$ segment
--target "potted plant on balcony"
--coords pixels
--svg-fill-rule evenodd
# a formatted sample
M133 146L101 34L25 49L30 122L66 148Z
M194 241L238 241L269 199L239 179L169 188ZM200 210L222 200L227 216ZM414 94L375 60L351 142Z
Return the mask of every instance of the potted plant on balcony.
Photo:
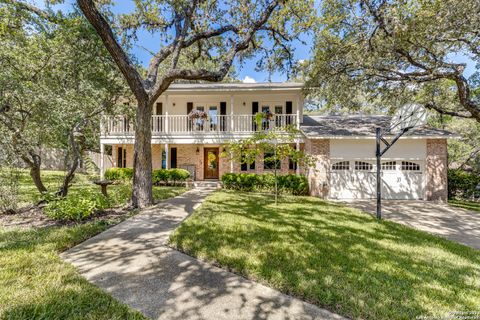
M203 126L204 122L208 117L208 115L205 111L194 109L188 115L189 119L195 124L197 130L203 130Z
M269 121L273 119L274 118L274 114L269 111L265 111L267 112L260 112L255 114L255 121L258 128L262 128L264 130L269 129Z

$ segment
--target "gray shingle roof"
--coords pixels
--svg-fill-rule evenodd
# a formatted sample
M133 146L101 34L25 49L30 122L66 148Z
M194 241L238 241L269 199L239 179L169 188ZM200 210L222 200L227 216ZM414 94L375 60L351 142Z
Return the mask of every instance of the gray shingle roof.
M347 116L304 116L300 129L308 137L314 138L317 137L327 137L338 136L349 137L360 136L362 137L375 136L376 127L380 127L386 130L390 125L391 117L382 115L351 115ZM450 132L425 126L410 131L405 134L408 136L430 136L450 138L459 136Z

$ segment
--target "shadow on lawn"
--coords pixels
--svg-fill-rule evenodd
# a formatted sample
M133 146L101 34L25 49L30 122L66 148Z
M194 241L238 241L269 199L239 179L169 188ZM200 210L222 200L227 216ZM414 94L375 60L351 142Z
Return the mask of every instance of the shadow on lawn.
M75 271L73 267L63 263L56 253L80 242L105 229L106 225L102 223L91 223L70 227L53 227L34 229L0 230L0 296L2 300L0 307L0 319L119 319L145 319L142 315L121 304L95 286L90 284Z
M264 282L288 294L292 294L341 314L356 318L413 318L417 316L431 314L442 315L452 310L475 310L480 302L480 252L452 242L387 221L378 222L370 216L342 206L307 197L282 197L277 208L266 195L222 192L214 195L190 218L183 223L171 238L171 244L190 254L214 261L248 277Z

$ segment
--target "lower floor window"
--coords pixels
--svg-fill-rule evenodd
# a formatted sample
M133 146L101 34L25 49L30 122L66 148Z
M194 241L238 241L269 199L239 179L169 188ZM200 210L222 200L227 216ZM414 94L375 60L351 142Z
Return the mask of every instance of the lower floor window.
M279 159L275 159L274 153L272 152L265 152L264 155L264 169L267 170L274 170L275 168L278 170L282 169L281 168L281 162Z

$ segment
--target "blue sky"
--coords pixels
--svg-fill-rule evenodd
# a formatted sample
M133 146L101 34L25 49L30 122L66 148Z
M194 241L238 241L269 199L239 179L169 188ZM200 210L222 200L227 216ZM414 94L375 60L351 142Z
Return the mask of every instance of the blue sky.
M155 36L145 31L138 33L139 40L138 45L133 48L132 52L141 64L146 67L152 55L147 51L158 51L158 41ZM257 82L264 82L269 80L269 76L267 72L255 71L255 60L251 60L241 66L237 64L236 67L237 75L240 80L250 79ZM302 40L307 43L305 45L298 41L294 44L295 50L294 59L299 60L308 59L312 53L313 39L307 35L303 35ZM451 56L452 61L466 63L467 67L464 74L468 77L475 72L475 63L469 57L459 54ZM120 13L129 12L133 7L133 1L117 1L113 12ZM287 80L287 75L278 72L270 76L270 80L274 82L278 82ZM75 0L66 0L64 4L54 7L62 10L70 10ZM38 6L44 1L37 0Z

